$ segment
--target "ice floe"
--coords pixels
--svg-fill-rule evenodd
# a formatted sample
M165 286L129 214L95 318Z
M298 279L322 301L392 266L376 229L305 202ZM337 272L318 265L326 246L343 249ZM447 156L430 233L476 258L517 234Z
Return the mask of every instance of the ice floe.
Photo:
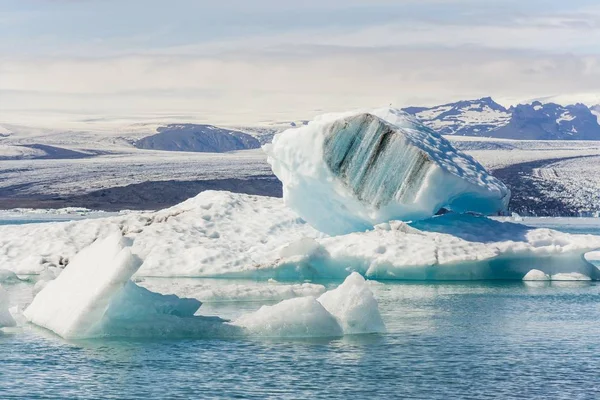
M535 229L519 224L495 221L481 216L447 214L411 224L395 221L378 225L373 230L314 240L315 244L310 252L280 258L275 265L265 268L264 275L274 275L279 279L312 279L344 277L354 270L371 279L437 280L521 279L533 268L554 276L558 274L577 273L595 280L600 276L598 268L584 259L583 254L600 247L600 236L588 235L574 235L547 229Z
M393 220L415 220L430 217L444 207L457 212L470 211L487 214L497 213L507 207L510 192L502 182L487 173L484 167L469 156L455 149L448 141L407 114L395 109L379 109L371 111L341 114L330 114L319 117L304 127L289 130L276 135L272 144L265 146L273 171L284 184L284 202L318 230L330 234L341 234L368 229L376 224Z
M537 229L523 225L470 215L449 214L411 223L392 221L380 224L371 230L332 237L321 234L306 224L279 199L223 192L203 192L194 198L172 208L152 213L134 213L124 216L71 222L13 226L0 226L0 268L19 274L42 274L41 280L51 280L67 265L71 264L76 253L96 240L117 230L133 241L131 252L144 261L137 273L137 277L209 277L293 281L315 280L331 278L343 279L354 270L371 279L521 279L533 268L549 274L579 272L595 280L598 270L582 256L600 248L600 236L569 234L545 228ZM215 285L214 292L192 293L188 295L202 300L251 297L251 292L244 294L234 287L220 289ZM281 295L265 293L265 297L278 300L297 296L280 287ZM299 290L298 295L320 295Z
M200 300L156 293L135 284L131 278L141 264L141 260L131 253L130 243L120 232L116 232L103 239L98 240L78 253L72 261L56 279L48 283L35 297L24 313L28 321L52 331L66 339L78 339L100 337L216 337L250 335L277 337L328 337L352 334L382 332L385 328L379 314L377 303L363 278L359 276L351 276L338 288L324 294L319 298L308 296L285 300L273 306L264 306L256 312L244 315L232 322L219 318L195 315L201 304ZM0 295L0 305L6 309L7 301Z

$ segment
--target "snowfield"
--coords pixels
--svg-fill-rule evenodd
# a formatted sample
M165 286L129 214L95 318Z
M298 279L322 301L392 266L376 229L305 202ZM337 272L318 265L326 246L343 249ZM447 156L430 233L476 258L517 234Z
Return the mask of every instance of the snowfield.
M151 181L165 181L169 180L182 181L235 178L244 178L272 174L266 161L266 157L260 149L222 154L206 153L192 153L148 151L140 151L121 154L105 155L85 159L55 160L16 160L0 161L0 190L18 186L20 195L56 195L69 196L87 193L96 190Z
M453 146L472 156L488 169L494 170L516 164L542 160L595 155L600 155L600 141L560 141L518 140L483 138L461 137L453 136L448 138Z
M557 199L566 204L570 204L575 209L580 210L582 214L600 216L600 156L563 160L549 164L541 168L537 168L533 170L533 175L534 181L542 181L548 183L543 187L542 191L546 196Z

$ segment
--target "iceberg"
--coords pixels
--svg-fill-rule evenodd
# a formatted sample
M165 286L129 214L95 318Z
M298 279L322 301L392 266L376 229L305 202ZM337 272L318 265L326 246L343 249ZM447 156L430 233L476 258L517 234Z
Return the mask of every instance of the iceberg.
M548 229L537 229L519 224L496 221L482 216L447 214L409 224L399 221L393 221L375 226L372 230L313 240L313 246L304 246L305 251L294 254L287 249L282 249L283 256L273 265L264 267L260 273L264 276L274 276L279 280L342 278L355 271L368 278L380 280L471 280L498 279L515 280L539 278L542 274L551 276L551 280L582 279L600 279L600 270L584 258L584 254L600 247L600 236L570 234ZM540 271L529 273L533 268Z
M377 303L362 277L352 276L336 289L325 293L318 299L312 296L293 298L272 306L265 306L255 312L244 315L232 322L220 318L195 315L201 305L200 300L156 293L135 284L131 278L141 264L141 260L131 253L131 241L123 237L120 232L116 232L103 239L98 240L75 255L71 262L57 278L48 282L25 311L24 315L28 321L54 332L65 339L82 339L101 337L229 337L248 335L276 337L332 337L351 334L383 332L385 328L379 313ZM0 291L0 310L8 304ZM0 322L4 321L4 314L0 311Z
M353 271L345 280L342 285L321 295L318 299L325 309L335 317L345 334L380 333L385 332L385 325L379 311L377 302L371 291L367 286L365 279L359 274Z
M10 304L8 294L4 288L0 284L0 329L6 327L12 327L16 325L16 323L14 319L9 311L9 306Z
M591 262L598 264L592 252L600 249L600 236L573 234L465 214L448 214L413 222L391 221L379 224L365 232L358 232L332 237L317 232L286 207L281 199L224 192L203 192L188 201L168 209L150 213L133 213L123 216L63 223L0 226L0 267L13 273L4 272L8 277L16 274L40 274L40 287L71 265L78 251L118 230L133 242L130 252L144 261L134 277L200 277L252 279L266 280L271 278L281 282L327 279L343 279L355 270L369 279L464 279L521 279L533 268L552 275L561 272L579 272L593 279L597 274ZM182 291L182 295L208 301L234 299L280 300L307 295L320 296L324 287L280 288L253 294L250 288L215 286L199 290ZM160 293L170 288L158 287Z
M506 209L511 193L503 183L486 172L485 168L471 157L457 150L444 138L402 111L391 109L379 109L366 112L324 115L301 128L287 130L275 136L272 144L265 146L269 162L276 176L282 181L285 204L294 210L311 225L320 231L333 236L372 228L376 224L394 220L418 220L431 217L444 208L460 213L469 211L484 214L494 214Z
M200 306L200 302L194 299L181 299L175 296L165 296L137 286L129 280L141 265L142 261L131 253L131 241L123 237L120 232L116 232L103 239L98 240L75 255L67 268L54 280L47 283L24 312L26 319L39 326L46 328L67 339L75 339L102 336L119 336L125 334L132 336L149 331L163 330L170 332L178 326L184 317L191 317Z
M385 325L381 317L378 306L373 294L367 286L364 278L357 273L353 273L338 287L323 294L318 298L310 296L286 300L272 306L263 306L258 311L242 316L233 323L256 335L280 337L328 337L357 334L380 333L385 332Z
M249 334L266 337L334 337L343 335L343 331L335 317L324 308L322 304L318 302L316 298L311 296L285 300L273 306L264 306L255 312L244 315L234 321L235 325L243 327Z

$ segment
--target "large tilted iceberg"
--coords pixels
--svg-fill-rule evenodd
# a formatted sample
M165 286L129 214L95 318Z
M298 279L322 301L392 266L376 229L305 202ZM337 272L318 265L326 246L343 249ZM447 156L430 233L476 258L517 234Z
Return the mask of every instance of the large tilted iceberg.
M483 166L467 155L457 150L444 138L401 111L393 109L378 109L373 111L321 116L304 127L286 131L275 136L272 144L265 147L273 171L283 183L285 203L318 230L330 234L343 234L372 228L376 224L393 220L416 220L431 217L443 207L458 212L470 211L485 214L493 214L505 209L511 193L502 182L487 173Z
M322 295L318 298L310 296L286 300L274 306L266 306L255 312L244 315L232 322L219 318L195 315L201 304L199 300L156 293L137 285L130 279L141 265L141 260L131 253L130 241L122 236L120 232L115 232L80 251L58 277L48 283L36 296L24 313L27 320L39 326L46 328L67 339L77 339L103 337L225 337L248 335L284 337L330 337L350 334L383 332L385 327L379 313L377 304L363 277L357 274L350 277L339 287Z

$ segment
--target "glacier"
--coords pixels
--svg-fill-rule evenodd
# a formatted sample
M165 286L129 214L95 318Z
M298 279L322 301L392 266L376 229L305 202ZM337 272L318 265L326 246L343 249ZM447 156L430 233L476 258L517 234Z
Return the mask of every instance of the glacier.
M342 114L327 114L317 118L304 127L288 130L276 135L272 143L264 146L274 173L283 183L285 203L319 231L333 235L343 234L368 229L379 223L395 220L417 220L430 217L443 208L462 213L468 211L486 214L494 214L506 209L511 193L502 182L487 173L484 167L471 157L457 150L443 137L400 110L386 108Z
M131 253L131 241L117 231L96 241L76 254L72 261L55 279L48 282L23 313L26 319L34 324L52 331L67 340L103 337L229 337L248 335L275 337L334 337L349 334L378 333L386 330L380 315L377 303L363 278L357 274L351 275L338 287L316 298L312 296L301 297L285 300L273 306L264 306L257 311L243 315L234 321L229 321L216 317L195 315L202 304L200 300L156 293L134 283L131 278L141 265L141 260ZM0 311L0 322L11 327L11 321ZM0 307L5 307L8 303L0 290Z

